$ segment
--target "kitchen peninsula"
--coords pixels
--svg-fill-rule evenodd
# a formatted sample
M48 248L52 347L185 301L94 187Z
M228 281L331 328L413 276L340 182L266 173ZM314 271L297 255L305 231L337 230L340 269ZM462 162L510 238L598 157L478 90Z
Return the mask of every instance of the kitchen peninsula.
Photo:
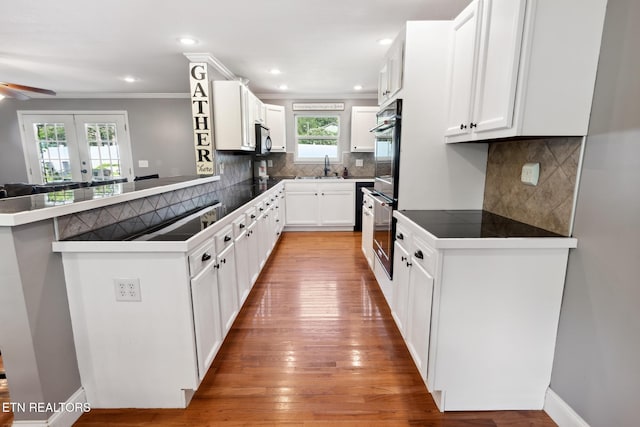
M3 360L11 380L11 396L13 402L83 402L86 398L78 368L81 350L77 358L72 323L75 316L69 309L69 302L73 305L74 297L68 299L62 256L52 250L52 244L62 251L71 247L84 247L88 242L71 239L105 238L107 234L122 240L124 231L134 234L151 227L160 227L167 222L215 204L217 214L227 213L259 196L265 207L277 181L271 180L256 184L251 181L224 188L217 187L219 176L205 178L178 177L86 188L6 199L0 202L0 241L4 254L0 261L1 285L0 330ZM207 239L205 235L179 242L146 241L127 241L127 247L147 251L150 246L161 251L185 251ZM101 268L92 272L91 290L101 278L110 282L110 300L116 302L112 277L103 272L111 272L112 267L106 258L99 257ZM121 252L123 241L95 241L115 251ZM153 292L147 290L142 282L143 302L150 301ZM44 414L20 414L26 419L40 419ZM221 227L231 220L222 218L216 227ZM131 365L148 363L142 359L136 359ZM161 259L163 255L155 253L154 259ZM148 322L141 322L148 329ZM183 388L190 388L186 381Z

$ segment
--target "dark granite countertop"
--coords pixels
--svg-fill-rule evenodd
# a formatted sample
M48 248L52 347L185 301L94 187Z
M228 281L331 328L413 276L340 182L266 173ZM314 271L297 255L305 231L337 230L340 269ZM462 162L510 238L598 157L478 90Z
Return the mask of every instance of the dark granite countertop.
M511 238L534 237L567 237L556 233L517 221L483 210L401 210L400 213L439 239L456 238Z
M283 178L271 178L267 179L253 179L241 182L219 190L217 202L213 206L217 205L213 210L211 206L201 210L202 214L195 213L190 215L191 219L177 227L170 228L171 223L163 224L161 229L158 231L149 230L154 234L148 238L140 235L134 236L129 240L166 241L183 241L187 240L207 227L212 225L252 200L276 186ZM168 226L169 230L163 231Z

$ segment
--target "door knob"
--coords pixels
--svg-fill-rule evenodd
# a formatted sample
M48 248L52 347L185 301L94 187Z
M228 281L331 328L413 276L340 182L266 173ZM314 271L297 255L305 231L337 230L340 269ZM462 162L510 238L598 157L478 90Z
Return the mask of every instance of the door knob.
M82 168L81 173L85 174L88 173L88 170L86 169L83 169Z

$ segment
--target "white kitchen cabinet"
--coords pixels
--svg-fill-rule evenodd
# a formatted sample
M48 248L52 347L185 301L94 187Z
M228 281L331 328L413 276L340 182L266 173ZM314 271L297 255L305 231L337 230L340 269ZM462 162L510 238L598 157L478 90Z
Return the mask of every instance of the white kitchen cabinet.
M378 107L362 106L352 106L351 121L351 152L373 152L375 147L375 136L369 131L378 124L376 115L378 111Z
M251 133L249 127L250 114L249 93L248 89L238 81L213 81L213 117L215 141L216 150L234 150L251 151L255 150L255 135L253 138L253 143L250 137Z
M251 288L255 284L260 272L259 242L259 237L257 223L255 220L257 217L254 212L248 215L255 217L249 222L248 220L246 239L248 248L248 252L247 256L249 265L249 275Z
M191 296L192 300L198 372L200 381L204 378L220 347L222 342L222 332L220 314L219 310L220 306L217 273L214 267L214 258L206 266L196 277L191 280Z
M269 128L272 145L271 152L276 153L282 153L286 152L286 131L285 110L285 106L265 104L265 125Z
M411 266L409 253L400 241L396 240L394 244L394 264L393 268L394 274L393 282L392 315L400 332L406 340L407 326L407 320L410 272Z
M404 60L404 33L401 33L394 41L385 56L384 62L379 72L378 85L378 102L381 106L394 99L403 86Z
M223 336L227 333L231 327L238 313L238 301L236 279L235 258L234 245L230 243L217 257L215 266L217 270L220 305L219 312L220 310L221 323L223 330Z
M236 277L238 296L238 305L242 306L248 295L251 288L250 275L250 259L247 235L246 218L244 214L241 214L234 222L234 245L235 255Z
M405 337L407 346L422 377L426 382L427 374L429 351L430 327L434 279L421 265L417 256L420 252L414 251L407 262L409 270L409 279L407 296L406 297L408 302L405 333ZM400 298L404 297L401 293Z
M334 229L352 227L355 223L355 186L353 182L346 181L326 183L313 181L314 182L302 182L288 183L285 187L286 200L286 227L306 226L313 227L326 227Z
M363 195L362 218L362 234L361 247L369 266L373 269L374 258L373 243L374 224L373 205L373 199L367 194Z
M560 2L515 0L475 0L454 21L449 82L449 103L445 142L457 142L521 136L560 135L585 135L587 131L606 5L606 0L596 0L587 4L578 0Z
M444 411L471 410L542 409L550 379L569 248L575 247L578 242L570 238L461 238L441 239L417 225L419 215L412 217L412 211L396 212L397 230L406 229L405 243L396 242L394 258L394 284L396 292L391 307L401 330L403 314L398 297L408 277L407 314L403 336L419 371L440 410ZM409 273L402 273L400 266L403 261Z

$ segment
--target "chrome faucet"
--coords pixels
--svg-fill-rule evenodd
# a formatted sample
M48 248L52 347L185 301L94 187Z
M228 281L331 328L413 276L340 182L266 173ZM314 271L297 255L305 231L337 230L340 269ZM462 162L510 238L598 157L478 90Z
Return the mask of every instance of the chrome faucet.
M329 165L330 166L329 162L329 158L328 155L325 155L324 164L324 175L325 177L328 176L328 172L330 171Z

